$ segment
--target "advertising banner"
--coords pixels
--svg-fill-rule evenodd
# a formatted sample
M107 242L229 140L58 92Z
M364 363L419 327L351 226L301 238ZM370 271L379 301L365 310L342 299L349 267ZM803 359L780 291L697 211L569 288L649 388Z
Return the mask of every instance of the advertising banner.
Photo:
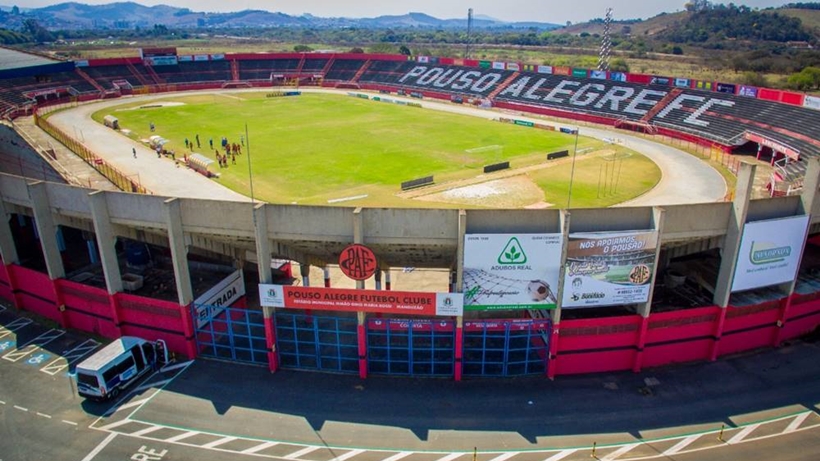
M804 107L805 107L813 109L820 110L820 97L818 97L806 95L804 101Z
M211 56L211 60L215 61L219 60L223 60L225 59L225 55L223 54L212 54Z
M737 87L735 84L723 83L717 83L716 86L716 91L724 93L735 94L736 92Z
M687 88L691 85L689 79L683 78L675 78L674 83L674 85L678 87Z
M805 240L809 219L807 215L787 218L752 222L745 224L731 291L735 292L790 282L795 279L800 262L800 258Z
M758 94L758 88L749 86L741 85L738 90L737 94L741 96L752 97L756 98Z
M237 270L214 286L194 301L196 312L196 320L197 328L201 328L222 312L227 307L231 305L246 294L243 274L242 270Z
M178 56L178 61L181 62L192 62L193 60L193 56L191 55L182 55Z
M591 70L590 73L590 78L597 79L606 79L607 77L607 73L606 71L598 70Z
M594 307L648 302L650 284L655 266L655 256L657 245L657 233L650 231L639 232L589 233L570 234L568 244L562 308Z
M209 60L209 55L205 54L207 55L194 55L194 61L198 62L207 61Z
M622 82L626 82L627 80L626 74L622 72L611 72L610 75L610 80Z
M427 56L418 56L418 59L417 59L419 63L428 63L429 61L429 57Z
M571 74L573 77L578 78L587 78L588 76L588 69L573 68Z
M299 309L357 312L429 316L459 316L463 314L463 295L456 293L443 293L342 289L317 287L288 286L269 284L259 284L260 302L262 306Z
M551 74L553 73L553 66L540 65L536 68L538 73Z
M493 69L504 70L506 66L504 62L492 62L492 67Z
M519 71L520 69L520 65L517 63L507 63L507 67L506 65L507 70L514 71Z
M554 294L557 290L560 268L562 241L562 234L470 234L465 236L464 249L464 305L466 310L539 309L554 309L557 301Z
M89 62L86 60L79 60L75 61L75 66L78 67L87 67L89 66Z

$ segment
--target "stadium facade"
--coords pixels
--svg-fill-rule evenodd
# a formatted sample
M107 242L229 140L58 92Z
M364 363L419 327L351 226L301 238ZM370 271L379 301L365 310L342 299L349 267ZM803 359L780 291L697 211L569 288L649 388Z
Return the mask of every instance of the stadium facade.
M0 211L9 218L0 222L0 295L21 309L47 317L62 325L112 337L131 335L164 339L172 350L185 355L223 358L267 366L349 373L461 377L542 374L550 376L643 368L687 361L706 360L756 348L775 346L814 331L820 323L820 279L816 268L817 192L820 175L820 99L802 94L716 82L511 63L384 55L263 54L181 55L172 50L144 50L140 57L81 61L0 71L0 98L13 118L55 103L184 90L309 85L380 92L379 97L429 98L540 114L669 136L725 151L750 147L776 165L770 184L772 199L751 200L755 167L745 164L739 169L735 198L729 202L650 207L559 210L466 210L347 208L225 202L151 195L120 173L103 168L91 152L79 153L126 192L104 192L56 182L35 181L10 174L0 176ZM273 284L276 259L299 261L305 286L309 267L336 264L352 243L370 249L378 262L371 270L377 289L358 292ZM451 295L390 291L383 274L391 267L440 268L452 272ZM172 292L170 300L136 294L136 284L146 282L134 241L157 247L173 272L166 280L153 281L155 290ZM209 267L203 260L226 262L237 270L204 291L194 287L192 272ZM11 129L2 130L0 151L24 157L25 142ZM81 144L39 118L39 124L65 145L80 149ZM78 273L68 256L86 248L87 264ZM95 285L90 267L102 269ZM259 281L259 295L245 288Z

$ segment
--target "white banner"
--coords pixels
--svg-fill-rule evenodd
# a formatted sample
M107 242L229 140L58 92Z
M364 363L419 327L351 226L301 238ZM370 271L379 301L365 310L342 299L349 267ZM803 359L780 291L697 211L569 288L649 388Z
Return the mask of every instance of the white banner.
M804 101L804 107L805 107L813 109L820 110L820 97L818 97L806 95Z
M464 309L469 310L531 309L550 309L556 307L556 293L559 279L562 243L562 234L470 234L465 236L464 249Z
M201 328L222 312L227 307L231 305L246 294L244 282L244 278L242 270L237 270L209 290L194 301L196 312L196 317L197 328Z
M790 282L794 280L798 269L809 221L808 215L787 218L752 222L745 224L731 291L735 292Z
M507 63L507 70L514 71L518 71L520 70L520 66L519 63Z
M540 65L536 68L538 73L551 74L553 73L553 66Z
M504 70L506 66L504 62L492 62L492 68L495 69L500 70Z
M592 233L571 234L567 246L567 257L562 300L562 308L591 307L644 303L648 300L652 276L655 266L655 256L657 245L657 234L652 231L638 232Z

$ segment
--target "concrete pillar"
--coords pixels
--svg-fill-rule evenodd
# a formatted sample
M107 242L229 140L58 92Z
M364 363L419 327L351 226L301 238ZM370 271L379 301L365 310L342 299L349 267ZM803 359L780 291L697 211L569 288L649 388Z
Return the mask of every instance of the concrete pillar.
M9 285L9 289L12 298L11 299L16 309L20 308L15 294L16 289L16 285L11 267L11 265L19 264L19 257L16 249L10 224L9 223L11 216L7 213L5 204L0 197L0 257L2 257L3 265L2 271L4 269Z
M808 161L807 170L804 180L803 189L798 207L798 215L806 215L811 216L813 207L817 198L818 187L820 187L820 159L811 157ZM780 287L784 292L786 296L781 302L780 312L777 324L778 327L776 331L772 342L775 347L779 346L782 340L782 332L787 320L792 301L797 280L796 279ZM804 239L799 260L802 261L806 243ZM811 219L808 220L810 225ZM808 231L806 237L808 237Z
M49 277L53 280L65 277L65 272L57 242L56 231L47 194L46 183L39 181L28 184L28 191L33 207L35 223L38 232Z
M378 290L382 290L382 273L381 268L377 268L377 269L374 275L375 283L375 289Z
M367 343L365 321L366 323L366 312L359 311L357 314L357 332L358 342L359 364L359 376L364 380L367 376ZM357 207L353 212L354 235L353 236L354 243L359 244L363 244L363 222L362 207ZM365 281L361 280L356 280L356 289L365 289Z
M260 284L270 284L272 280L271 257L271 244L268 235L268 224L265 204L258 204L254 206L253 212L258 271ZM267 306L263 306L263 312L269 370L272 374L279 369L279 362L276 344L275 313L275 308Z
M387 291L391 291L392 287L391 282L391 277L390 268L388 268L384 271L385 289Z
M193 293L187 257L187 250L181 216L181 199L173 198L165 201L167 231L172 262L185 337L188 357L194 359L197 353L191 308L193 300Z
M108 293L112 319L118 332L122 336L120 318L116 295L123 291L123 282L115 247L117 239L113 232L105 192L101 191L96 191L89 194L89 205L91 210L95 234Z
M571 212L565 209L560 211L560 222L562 237L562 246L558 285L556 296L556 308L550 312L551 317L552 329L550 337L549 351L547 367L547 377L552 380L555 378L557 371L557 356L560 337L560 323L564 285L568 245L571 223Z
M187 246L182 225L181 212L180 208L181 202L179 198L173 198L165 201L166 215L166 221L169 243L169 247L172 258L172 262L175 278L178 297L178 303L182 306L188 306L193 300L193 293L187 256Z
M652 301L654 294L654 286L656 281L658 270L658 261L661 249L661 238L665 217L665 209L658 207L653 207L653 227L657 237L657 241L654 259L654 267L649 284L648 302L638 306L637 312L641 317L641 323L637 343L637 351L633 368L633 372L637 373L641 371L642 366L643 354L651 309Z
M713 300L714 304L720 307L727 307L730 300L731 290L741 239L747 216L749 203L753 189L756 166L742 161L737 179L736 192L727 228L727 233L724 239L721 257L721 262Z
M300 274L302 278L302 282L303 286L308 287L310 286L310 277L309 279L310 271L310 264L305 261L300 261Z
M331 286L331 279L330 270L328 266L324 266L323 269L324 288L330 288Z
M364 244L363 232L363 228L364 224L363 221L362 208L358 206L353 212L353 220L354 228L353 243L358 244ZM356 289L365 289L365 280L356 280Z
M451 291L454 293L463 293L464 244L466 234L467 220L467 212L459 209L458 222L457 253L454 274L451 274ZM463 316L456 316L456 323L454 359L455 360L454 381L461 381L463 374Z
M46 264L48 275L51 280L55 297L56 307L59 312L60 323L63 328L69 328L68 317L65 312L65 305L56 281L65 277L65 271L57 239L57 229L54 224L45 182L38 181L28 184L29 196L32 202L36 228L40 236L40 242Z

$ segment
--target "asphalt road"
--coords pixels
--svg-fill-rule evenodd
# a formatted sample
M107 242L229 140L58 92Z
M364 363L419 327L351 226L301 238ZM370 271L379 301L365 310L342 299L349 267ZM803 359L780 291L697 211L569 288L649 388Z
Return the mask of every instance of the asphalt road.
M581 461L594 455L600 460L736 460L741 459L816 460L820 455L820 344L798 341L778 349L743 355L716 362L684 365L646 371L640 374L618 373L562 378L474 379L458 383L445 379L374 377L362 380L355 376L286 371L271 375L263 368L204 360L177 364L142 381L118 401L102 404L87 402L77 397L66 373L72 365L101 346L84 337L19 320L7 310L0 317L0 461L34 460L213 459L273 458L300 461L472 461L474 448L476 461Z

